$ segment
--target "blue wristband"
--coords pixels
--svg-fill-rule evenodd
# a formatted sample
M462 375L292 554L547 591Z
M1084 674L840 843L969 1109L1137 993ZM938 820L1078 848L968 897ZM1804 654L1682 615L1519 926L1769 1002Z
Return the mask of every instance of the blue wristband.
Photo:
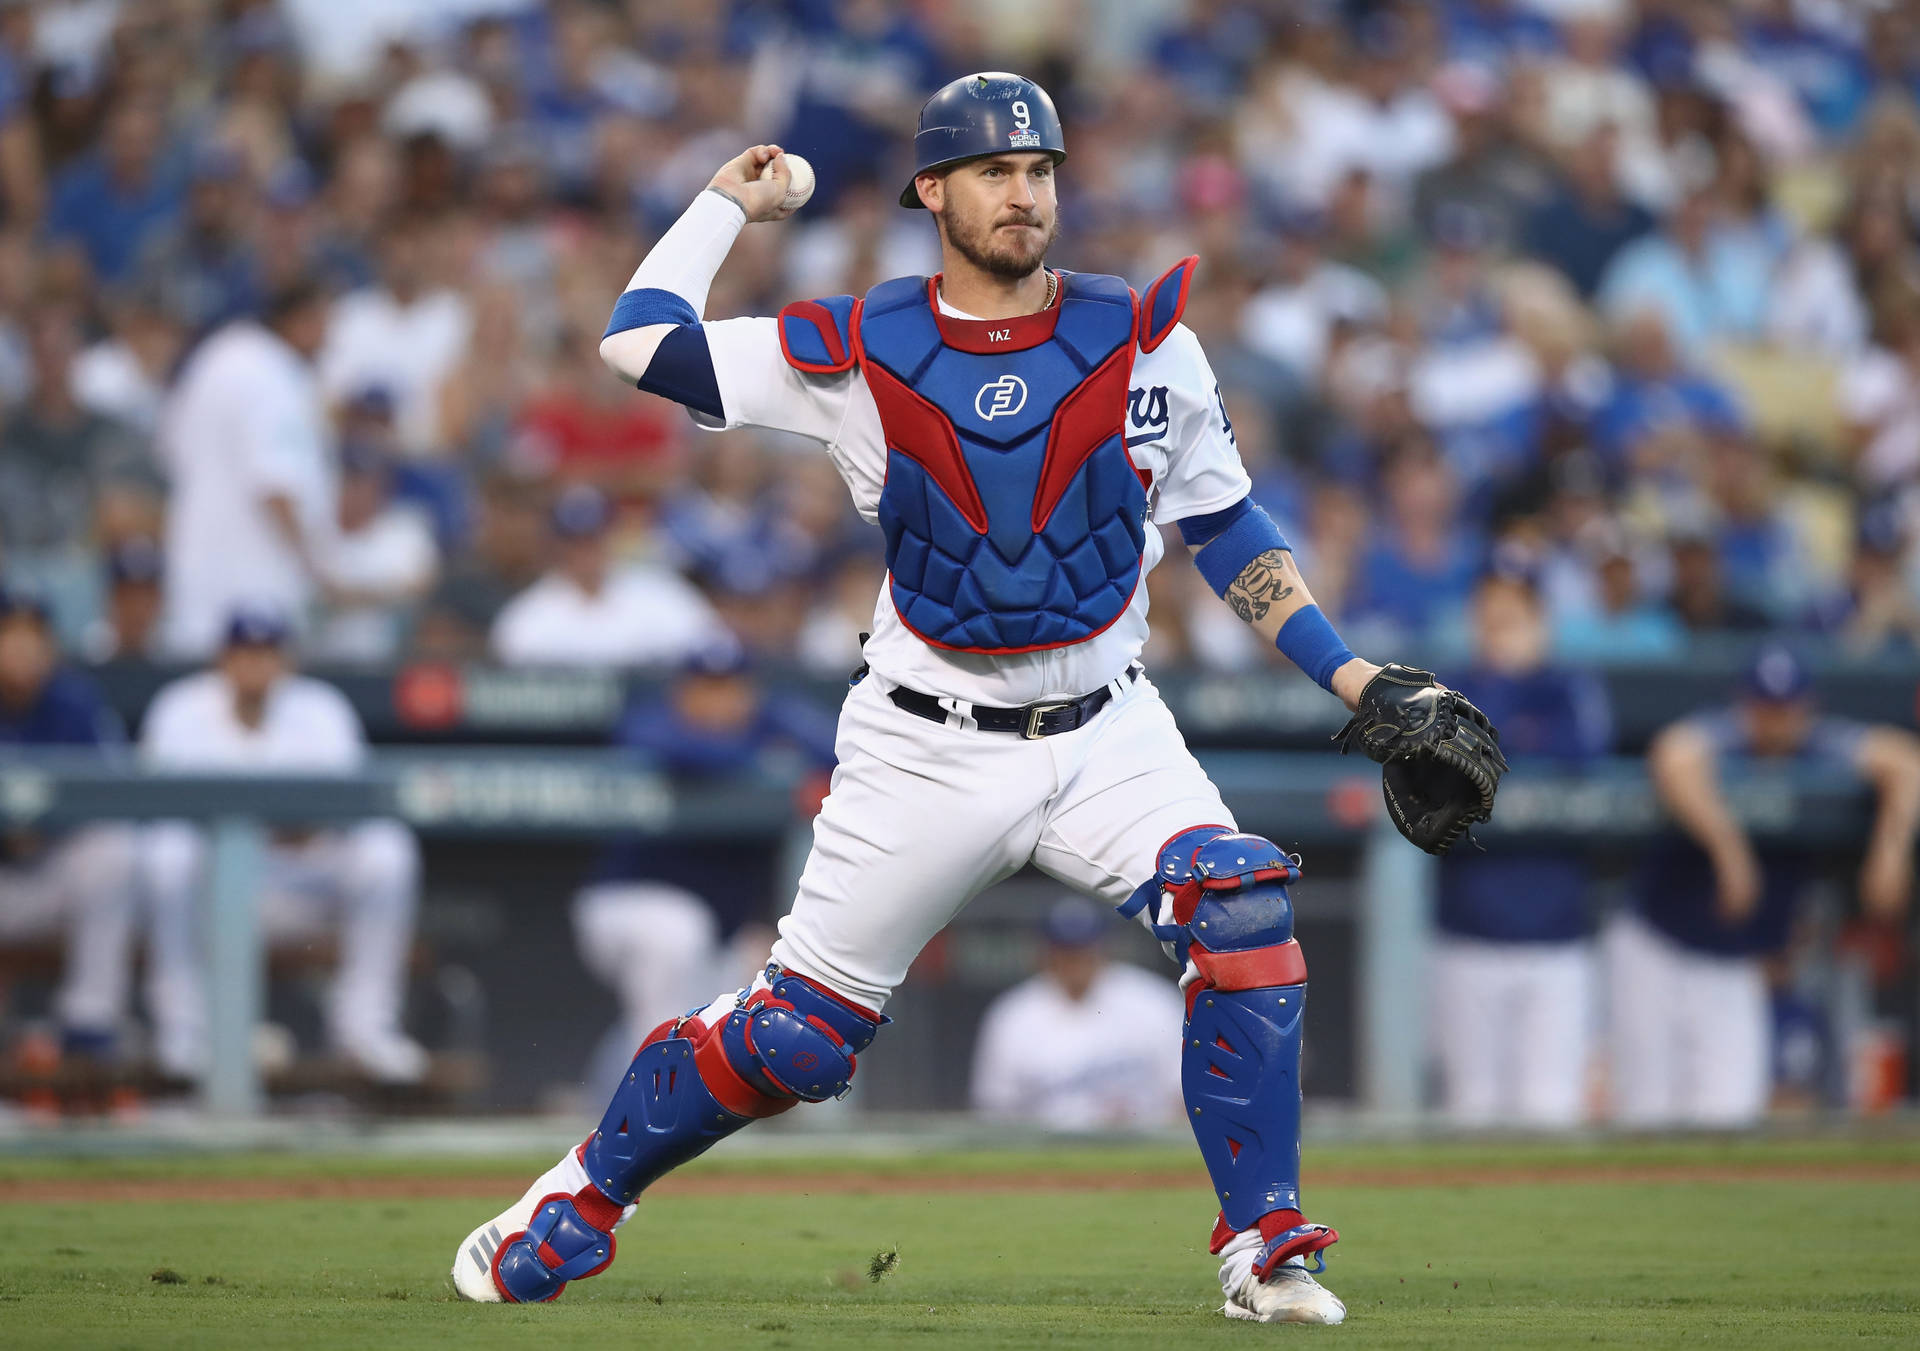
M692 325L700 323L700 317L686 299L670 291L657 288L641 288L623 293L614 307L603 337L638 328L658 324Z
M1271 550L1289 550L1290 546L1277 526L1263 509L1244 498L1246 509L1235 516L1232 521L1194 556L1195 564L1215 593L1224 598L1228 589L1254 559Z
M1293 613L1280 628L1275 643L1277 649L1324 689L1331 693L1333 673L1355 656L1340 638L1317 604L1310 604Z

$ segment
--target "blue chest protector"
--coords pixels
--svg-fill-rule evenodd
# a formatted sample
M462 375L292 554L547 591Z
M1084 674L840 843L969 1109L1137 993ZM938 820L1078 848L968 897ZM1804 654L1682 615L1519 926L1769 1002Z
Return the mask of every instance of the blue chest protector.
M886 540L892 601L906 626L933 646L963 651L1001 654L1068 646L1101 633L1124 613L1141 578L1148 492L1125 447L1124 425L1134 355L1144 349L1140 303L1121 278L1062 272L1060 303L1046 311L1005 321L966 321L938 314L934 280L913 276L882 282L859 301L847 296L790 305L781 315L781 339L790 364L805 371L843 371L859 363L878 408L888 448L887 476L877 512ZM1169 301L1167 331L1178 311Z

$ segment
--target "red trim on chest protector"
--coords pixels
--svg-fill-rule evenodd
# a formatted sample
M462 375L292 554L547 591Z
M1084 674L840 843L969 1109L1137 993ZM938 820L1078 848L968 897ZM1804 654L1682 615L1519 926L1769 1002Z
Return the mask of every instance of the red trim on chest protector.
M1035 533L1042 531L1078 473L1096 451L1115 438L1124 438L1125 420L1138 320L1137 311L1126 342L1117 348L1060 403L1050 424L1045 454L1033 504L1031 524ZM1129 467L1138 472L1129 455Z
M915 461L923 468L977 534L985 535L990 527L987 512L962 452L953 424L936 406L904 384L878 363L866 360L863 345L856 335L856 355L879 414L888 448Z
M1033 348L1051 340L1061 312L1060 299L1065 290L1064 282L1058 282L1054 303L1039 312L1001 319L986 320L966 319L944 314L940 306L939 284L942 273L928 279L928 303L943 341L949 347L971 354L996 354Z

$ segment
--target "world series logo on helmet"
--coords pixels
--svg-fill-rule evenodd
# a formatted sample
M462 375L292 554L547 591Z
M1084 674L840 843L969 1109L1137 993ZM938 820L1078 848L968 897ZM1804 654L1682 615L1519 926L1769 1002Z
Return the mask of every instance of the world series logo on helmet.
M1027 395L1027 388L1023 379L1009 372L981 387L976 396L975 405L976 413L982 420L990 421L999 416L1016 414L1023 408Z
M1016 121L1015 127L1008 132L1009 146L1014 149L1032 149L1041 147L1041 135L1031 127L1031 113L1028 104L1023 100L1015 100L1009 105Z

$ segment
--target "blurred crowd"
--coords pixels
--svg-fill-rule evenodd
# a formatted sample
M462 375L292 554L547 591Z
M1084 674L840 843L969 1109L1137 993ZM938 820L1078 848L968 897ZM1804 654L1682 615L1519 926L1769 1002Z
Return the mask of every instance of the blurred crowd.
M698 433L679 409L621 386L597 360L596 338L633 265L726 157L770 137L815 162L821 187L795 221L746 230L714 288L708 316L755 312L938 265L929 223L891 205L924 93L966 69L1013 65L1052 88L1068 128L1059 265L1146 280L1190 250L1204 258L1185 316L1208 350L1258 494L1298 543L1317 594L1361 650L1407 639L1457 644L1470 587L1491 557L1519 558L1541 578L1557 651L1573 660L1673 656L1700 632L1800 629L1872 654L1920 643L1920 279L1914 229L1920 205L1920 8L1897 0L1107 0L1103 3L517 0L52 0L0 5L0 554L8 584L44 597L69 648L91 658L208 655L241 584L297 616L309 658L382 664L412 654L528 662L669 663L729 627L754 650L841 672L869 618L882 566L825 457L768 436ZM1234 668L1277 659L1209 602L1190 569L1159 569L1153 658Z
M1058 266L1149 280L1189 252L1203 258L1184 316L1208 352L1248 471L1356 650L1434 654L1496 716L1513 756L1577 768L1612 748L1593 663L1681 658L1701 636L1788 637L1872 656L1920 653L1920 7L1905 0L837 0L393 0L0 0L0 742L114 744L125 737L60 659L198 665L139 732L142 755L212 769L350 766L364 742L357 722L295 666L429 659L666 667L677 679L623 722L619 744L675 773L722 774L780 755L815 775L831 763L831 730L749 678L761 657L840 675L857 662L884 565L818 447L745 430L713 434L608 374L596 343L632 268L725 159L765 139L812 159L820 188L794 220L745 230L713 286L707 317L760 312L938 267L929 221L894 206L920 101L955 74L1011 66L1051 88L1067 128ZM1447 865L1434 978L1441 1092L1460 1120L1568 1124L1592 1107L1590 1065L1611 1057L1613 1110L1636 1123L1751 1121L1775 1081L1791 982L1781 965L1805 878L1739 833L1716 785L1748 760L1785 760L1855 777L1880 803L1857 889L1867 917L1897 923L1911 891L1920 755L1910 738L1821 716L1789 649L1775 649L1733 702L1662 734L1650 769L1679 831L1649 858L1601 937L1588 867L1560 855L1491 854ZM67 928L94 959L70 967L57 1010L70 1037L105 1042L126 1008L138 889L150 927L161 1060L191 1078L206 1055L186 919L206 851L190 830L8 842L4 881L45 903L4 910L28 930ZM275 841L273 884L297 902L282 919L341 930L332 1039L376 1079L417 1080L426 1062L397 1021L420 867L411 837L382 824ZM697 858L628 840L609 849L573 909L585 961L621 995L615 1051L681 999L675 983L763 946L774 864L722 896ZM1242 670L1281 660L1211 598L1193 568L1158 568L1149 661ZM1068 1011L1130 1001L1085 954L1081 918L1054 916L1049 972L1019 998ZM1150 1117L1159 1108L1088 1095L1106 1052L1089 1033L1085 1065L1026 1064L1022 1083L1060 1087L1059 1123ZM1013 1013L979 1054L1020 1059Z

